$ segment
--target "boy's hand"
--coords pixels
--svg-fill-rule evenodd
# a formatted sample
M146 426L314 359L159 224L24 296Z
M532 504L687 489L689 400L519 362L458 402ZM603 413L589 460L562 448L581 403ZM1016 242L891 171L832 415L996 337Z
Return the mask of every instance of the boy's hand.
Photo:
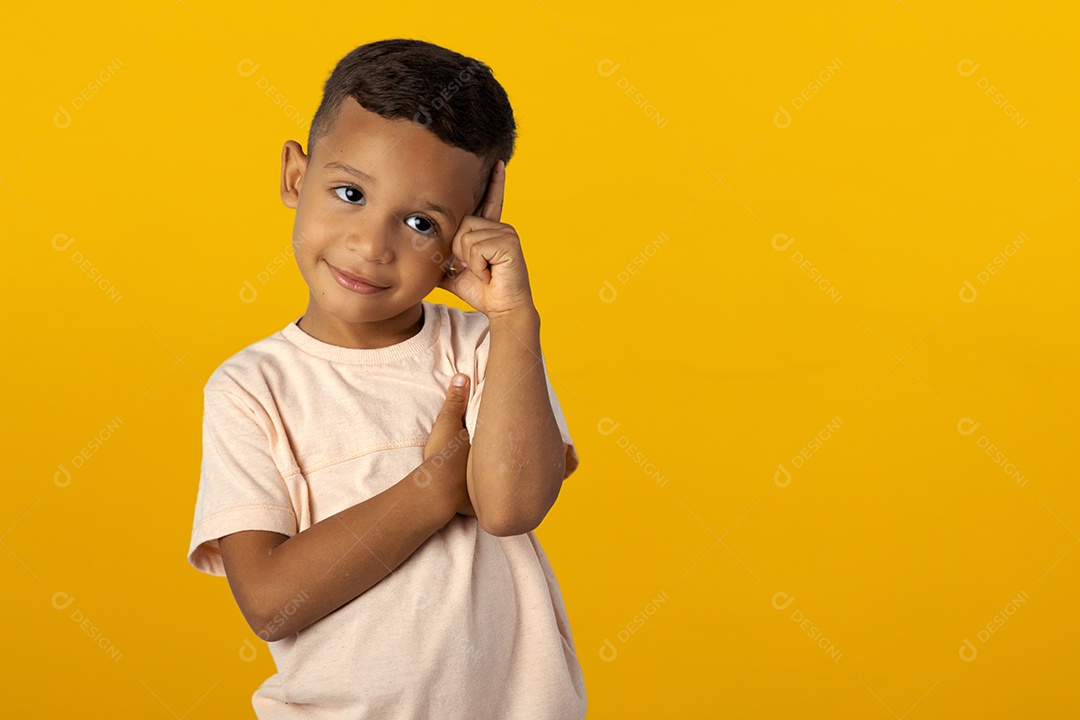
M469 376L456 372L453 378L465 381L460 385L452 383L447 390L446 397L425 445L423 456L425 462L434 457L434 464L439 473L425 473L421 478L423 486L429 483L433 477L437 478L460 504L457 512L462 512L466 506L473 516L467 485L467 464L471 446L470 438L464 423L468 400Z
M450 269L437 286L446 290L461 298L490 319L524 309L534 310L533 299L519 238L514 227L500 221L505 187L505 162L498 160L493 169L480 215L466 215L459 226L451 245L452 255Z

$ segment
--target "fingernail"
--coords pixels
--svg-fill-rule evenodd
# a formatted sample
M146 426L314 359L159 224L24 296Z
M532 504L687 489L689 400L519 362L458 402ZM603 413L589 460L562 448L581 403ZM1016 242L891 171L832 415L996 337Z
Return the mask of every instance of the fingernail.
M460 387L465 385L467 380L467 376L460 374L455 374L452 380L452 385Z

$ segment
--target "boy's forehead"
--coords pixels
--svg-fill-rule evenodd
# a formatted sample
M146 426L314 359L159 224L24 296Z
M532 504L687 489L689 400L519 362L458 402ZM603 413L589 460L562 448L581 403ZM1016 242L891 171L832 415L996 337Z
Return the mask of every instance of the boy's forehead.
M317 141L317 148L310 148L312 164L319 173L349 173L341 168L342 164L371 177L377 190L413 196L443 205L456 212L470 213L478 199L475 194L483 167L483 160L473 153L447 144L430 131L407 119L389 120L362 107L350 97L342 105L329 131Z

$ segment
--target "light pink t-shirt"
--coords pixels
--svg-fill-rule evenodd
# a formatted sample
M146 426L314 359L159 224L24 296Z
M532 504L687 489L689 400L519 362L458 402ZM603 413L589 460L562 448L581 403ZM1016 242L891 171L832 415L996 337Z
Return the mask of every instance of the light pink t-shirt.
M396 569L358 597L292 636L268 644L278 671L256 688L251 701L260 720L314 718L329 720L444 718L548 720L584 718L586 704L585 688L560 590L550 565L533 532L503 538L483 532L474 517L457 514ZM241 350L214 370L205 387L202 466L188 560L200 572L225 576L217 538L246 529L270 530L291 536L392 486L422 463L424 448L455 371L471 377L466 426L473 437L483 390L489 343L487 316L423 301L424 323L418 335L383 349L357 349L331 345L306 334L293 320L282 330ZM567 477L579 463L560 405L548 380L549 397L567 450Z

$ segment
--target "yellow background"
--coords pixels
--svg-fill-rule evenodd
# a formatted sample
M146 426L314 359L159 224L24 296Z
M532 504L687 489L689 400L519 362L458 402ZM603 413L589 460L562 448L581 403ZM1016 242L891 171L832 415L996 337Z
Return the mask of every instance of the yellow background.
M510 95L520 127L519 149L508 168L504 220L519 230L534 285L547 364L582 462L538 532L561 585L587 687L590 718L1059 718L1080 716L1077 671L1080 511L1076 466L1080 142L1076 3L532 3L226 3L6 3L2 4L3 420L3 669L4 718L250 718L250 693L274 671L270 654L245 623L224 580L200 574L185 562L199 474L202 384L222 360L303 314L308 293L289 252L293 213L278 198L281 144L305 138L325 79L339 58L358 44L391 36L425 39L488 62ZM429 300L466 307L440 289Z

